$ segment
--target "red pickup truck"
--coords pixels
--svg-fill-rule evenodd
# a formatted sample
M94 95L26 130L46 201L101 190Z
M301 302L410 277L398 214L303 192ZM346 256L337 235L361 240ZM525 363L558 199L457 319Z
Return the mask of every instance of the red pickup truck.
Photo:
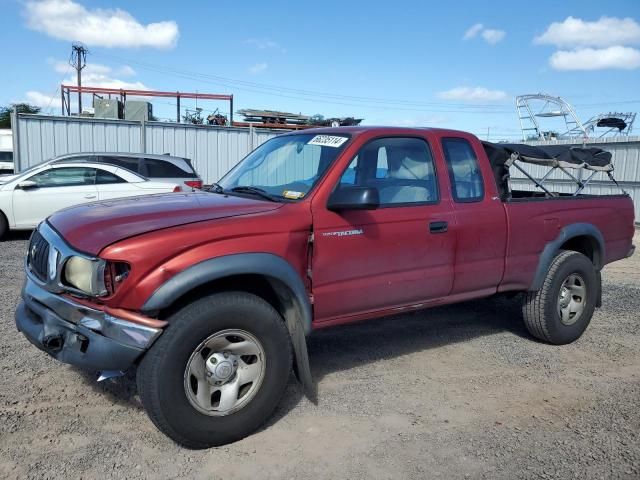
M473 135L453 130L368 127L344 127L301 131L278 136L258 147L207 192L166 194L87 204L55 213L33 232L26 261L26 280L16 318L17 327L33 344L61 361L113 374L136 366L140 399L155 426L177 442L194 449L224 444L250 434L269 417L283 394L292 366L310 396L314 391L305 339L314 329L509 292L522 299L524 322L534 338L563 345L580 338L600 302L602 266L633 254L634 212L628 194L598 196L510 191L503 160L511 157L499 145L483 144Z

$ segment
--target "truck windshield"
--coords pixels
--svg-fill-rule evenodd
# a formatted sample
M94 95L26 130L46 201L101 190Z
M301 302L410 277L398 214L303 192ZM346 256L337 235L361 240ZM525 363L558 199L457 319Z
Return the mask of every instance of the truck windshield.
M265 193L275 199L300 200L307 194L348 143L349 135L294 134L280 136L270 139L247 156L226 175L218 184L219 190L244 194L254 194Z

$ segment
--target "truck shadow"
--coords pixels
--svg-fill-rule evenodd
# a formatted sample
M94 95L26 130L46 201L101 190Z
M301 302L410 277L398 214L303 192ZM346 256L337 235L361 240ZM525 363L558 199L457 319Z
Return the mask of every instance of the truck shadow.
M533 341L523 324L520 298L509 299L502 295L491 298L407 313L348 325L333 327L316 331L307 340L313 379L322 396L321 382L324 377L334 372L346 370L371 363L457 343L463 343L478 338L504 332L508 332L527 341ZM305 395L301 386L294 378L289 384L285 395L278 408L265 427L272 425L298 405Z
M492 298L408 313L343 326L339 326L316 331L308 338L308 347L313 379L318 387L324 377L336 371L346 370L366 364L452 344L470 341L476 338L507 332L530 341L530 337L523 324L519 300L501 297ZM124 376L98 383L96 372L75 369L88 386L118 404L143 411L138 397L134 371L129 371ZM302 387L292 375L283 398L274 413L262 428L268 428L285 416L302 401L304 394Z

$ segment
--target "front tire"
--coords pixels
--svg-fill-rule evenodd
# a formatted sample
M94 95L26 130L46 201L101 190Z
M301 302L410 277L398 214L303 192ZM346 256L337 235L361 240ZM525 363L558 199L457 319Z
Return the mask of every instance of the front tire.
M599 277L592 262L583 254L572 251L561 251L552 261L541 288L535 292L529 292L524 296L523 313L525 325L530 334L539 339L557 345L568 344L578 339L586 329L590 322L595 309L599 290Z
M283 319L272 306L257 296L242 292L225 292L207 296L187 305L168 318L169 326L146 354L138 367L137 376L138 391L145 410L156 427L179 444L191 448L206 448L236 441L250 434L266 421L279 402L289 379L292 359L290 338Z

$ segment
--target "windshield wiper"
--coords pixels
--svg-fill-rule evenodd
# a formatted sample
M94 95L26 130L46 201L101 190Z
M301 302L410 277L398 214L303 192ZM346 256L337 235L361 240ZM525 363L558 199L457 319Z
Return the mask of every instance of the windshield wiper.
M235 186L228 191L232 192L252 194L263 198L273 202L278 201L274 197L264 190L258 187L250 186Z

